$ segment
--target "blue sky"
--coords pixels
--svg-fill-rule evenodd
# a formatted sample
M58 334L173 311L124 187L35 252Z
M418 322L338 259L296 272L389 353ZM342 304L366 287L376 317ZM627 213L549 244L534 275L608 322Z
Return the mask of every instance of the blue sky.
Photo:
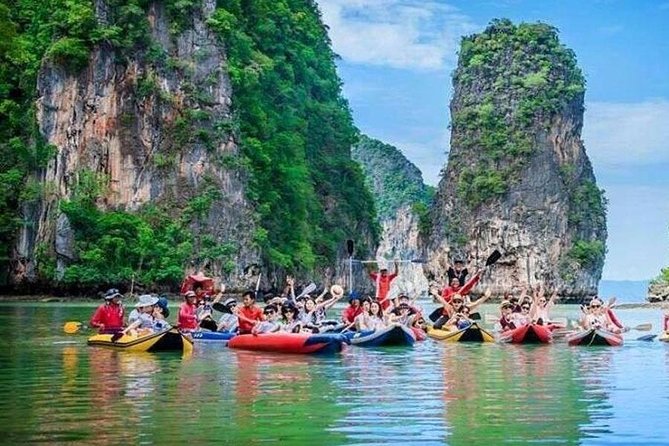
M482 31L491 19L505 17L517 22L543 21L557 27L563 43L574 50L587 79L586 110L583 138L600 187L605 189L609 201L608 222L608 251L603 278L618 280L640 280L652 278L669 262L669 1L633 0L549 0L434 1L427 0L318 0L325 23L329 26L335 52L340 55L339 72L358 127L366 134L397 146L422 172L427 183L436 185L446 161L449 141L449 121L448 106L452 92L451 74L456 64L460 36Z

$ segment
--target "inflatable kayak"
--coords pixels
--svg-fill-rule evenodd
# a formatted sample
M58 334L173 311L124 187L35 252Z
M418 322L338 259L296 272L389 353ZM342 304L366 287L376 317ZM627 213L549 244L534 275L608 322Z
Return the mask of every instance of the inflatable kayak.
M193 349L193 341L175 328L171 328L163 331L143 336L135 336L125 335L112 342L112 334L98 334L88 338L87 344L90 346L97 346L119 350L123 350L135 352L152 352L175 351L182 351L189 354Z
M256 335L251 334L237 335L228 341L228 348L269 352L303 354L312 354L319 353L323 354L341 352L343 343L348 343L348 339L345 335L328 333L322 334L282 333L265 333Z
M379 330L360 332L350 332L345 335L349 337L351 345L366 347L393 346L410 346L414 344L416 338L412 330L408 327L399 324L395 324Z
M567 341L570 346L589 346L593 345L600 346L620 346L623 342L622 336L611 332L599 329L591 329L587 330L584 330L566 337Z
M190 333L191 338L195 341L221 341L225 342L236 336L236 333L224 332L200 331L196 331Z
M416 341L423 341L427 339L427 335L425 331L421 328L417 327L410 327L413 332L414 336L416 339Z
M552 341L552 333L548 326L534 324L526 324L526 325L513 329L502 332L499 337L499 341L520 344L529 344L548 343Z
M494 337L490 332L480 327L476 322L466 328L458 330L457 329L451 330L428 328L427 335L432 338L437 340L451 342L494 342Z

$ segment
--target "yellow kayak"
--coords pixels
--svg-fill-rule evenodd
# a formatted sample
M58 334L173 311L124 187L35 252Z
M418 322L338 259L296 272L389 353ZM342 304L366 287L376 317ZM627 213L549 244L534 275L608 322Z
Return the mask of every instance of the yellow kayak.
M449 342L494 342L494 336L486 330L480 327L477 323L474 323L465 329L457 330L449 330L429 328L427 330L427 335L432 338L437 340Z
M193 343L191 339L174 328L173 328L143 336L138 336L124 335L115 341L112 341L112 334L98 334L89 338L87 342L88 346L98 346L120 350L136 352L182 351L187 354L192 352L193 348Z
M662 333L658 338L659 341L668 342L669 342L669 331L666 331Z

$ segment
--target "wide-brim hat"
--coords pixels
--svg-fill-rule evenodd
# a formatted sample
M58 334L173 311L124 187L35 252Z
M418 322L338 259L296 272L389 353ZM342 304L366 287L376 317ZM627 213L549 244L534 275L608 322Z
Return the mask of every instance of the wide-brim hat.
M228 307L234 304L236 305L237 304L237 300L233 298L228 298L222 303L227 307Z
M151 295L140 295L139 300L135 305L136 308L155 305L159 302L159 298L156 297Z
M330 289L330 293L334 296L336 297L340 297L343 296L344 292L344 290L342 286L338 285L332 285Z
M119 291L118 289L108 289L104 295L104 299L109 300L110 300L116 297L122 297L122 295Z
M192 297L196 297L197 296L195 292L193 291L188 291L184 294L184 298Z

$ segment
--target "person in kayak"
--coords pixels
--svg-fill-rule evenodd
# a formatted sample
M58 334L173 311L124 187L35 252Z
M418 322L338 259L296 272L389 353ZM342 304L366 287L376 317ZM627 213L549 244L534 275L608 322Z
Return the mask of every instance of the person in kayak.
M520 327L531 323L532 319L530 313L531 307L531 303L528 301L524 301L521 305L521 312L512 314L512 320L515 327Z
M394 270L393 274L388 274L388 269L383 265L378 273L373 271L369 273L370 279L374 281L376 288L376 298L380 303L384 311L392 304L388 298L388 295L392 281L398 276L398 262L394 261Z
M471 326L475 322L471 319L469 317L471 310L469 306L463 305L458 312L453 314L453 315L444 325L448 331L458 330L463 330Z
M355 321L355 317L359 315L362 311L361 303L360 294L354 291L349 294L349 306L344 309L342 313L341 320L346 324L351 324Z
M503 300L500 306L501 315L498 322L499 324L499 328L503 331L515 329L516 327L513 321L513 312L515 305L507 300Z
M181 331L196 331L198 327L198 321L196 316L197 304L197 296L195 292L191 290L186 292L184 295L184 302L180 305L177 320L177 325Z
M440 296L435 296L442 302L442 314L434 323L434 328L439 329L443 327L451 318L455 313L459 313L465 304L465 298L458 293L453 296L450 303ZM491 296L491 290L487 289L482 297L473 302L469 302L467 305L470 311L472 311L479 306L487 301ZM480 278L480 270L470 281L474 280L478 275Z
M98 333L105 333L112 334L120 332L124 327L124 309L122 305L122 295L119 290L114 288L108 290L104 296L105 303L98 307L91 318L89 325L98 329Z
M460 284L466 283L467 277L469 273L467 269L464 265L464 261L460 258L455 258L453 265L448 267L447 274L449 279L449 283L451 283L452 279L457 278Z
M397 313L390 313L388 316L388 321L391 323L398 323L404 325L408 327L412 327L417 318L416 317L416 313L411 313L411 308L408 303L404 302L396 307Z
M279 331L281 329L281 325L278 320L279 316L278 308L274 305L271 304L266 306L263 310L265 320L260 322L253 327L252 332L254 334L270 333Z
M159 300L157 297L148 294L139 296L139 300L129 318L130 324L120 333L135 336L144 336L155 332L165 330L171 326L162 318L162 313L156 311L156 306Z
M237 307L237 303L236 299L232 298L228 298L223 302L222 315L219 319L217 326L217 331L222 332L227 332L232 333L238 331L238 324L239 320L237 315L233 314L234 309Z
M332 287L336 291L342 291L339 293L332 293L332 297L327 300L320 300L322 302L316 303L317 299L315 299L310 296L304 301L304 309L300 314L300 319L304 324L305 326L316 327L320 326L326 318L326 311L330 308L343 297L343 290L340 286L336 285ZM318 298L323 298L327 292L326 288Z
M547 301L544 291L543 285L541 285L534 294L531 306L530 314L533 322L539 325L551 325L555 328L560 328L550 322L549 312L554 305L557 298L557 290L554 290L549 299Z
M590 302L582 319L581 324L585 330L596 329L602 329L614 333L622 333L623 330L613 323L608 315L607 309L604 305L602 300L596 297Z
M283 319L280 329L281 331L291 333L300 333L302 329L302 324L298 317L299 316L299 312L298 308L290 303L287 303L282 306L281 310L281 314Z
M377 301L370 302L368 325L368 329L373 330L384 329L387 325L387 321L385 317L382 305Z
M246 291L242 296L242 307L235 307L233 311L236 316L237 314L238 320L239 334L250 334L253 328L258 322L263 320L263 312L255 303L255 291Z
M363 297L361 305L362 310L360 314L356 316L353 324L356 331L360 332L372 330L370 327L370 320L369 322L370 315L369 313L371 305L371 301Z

